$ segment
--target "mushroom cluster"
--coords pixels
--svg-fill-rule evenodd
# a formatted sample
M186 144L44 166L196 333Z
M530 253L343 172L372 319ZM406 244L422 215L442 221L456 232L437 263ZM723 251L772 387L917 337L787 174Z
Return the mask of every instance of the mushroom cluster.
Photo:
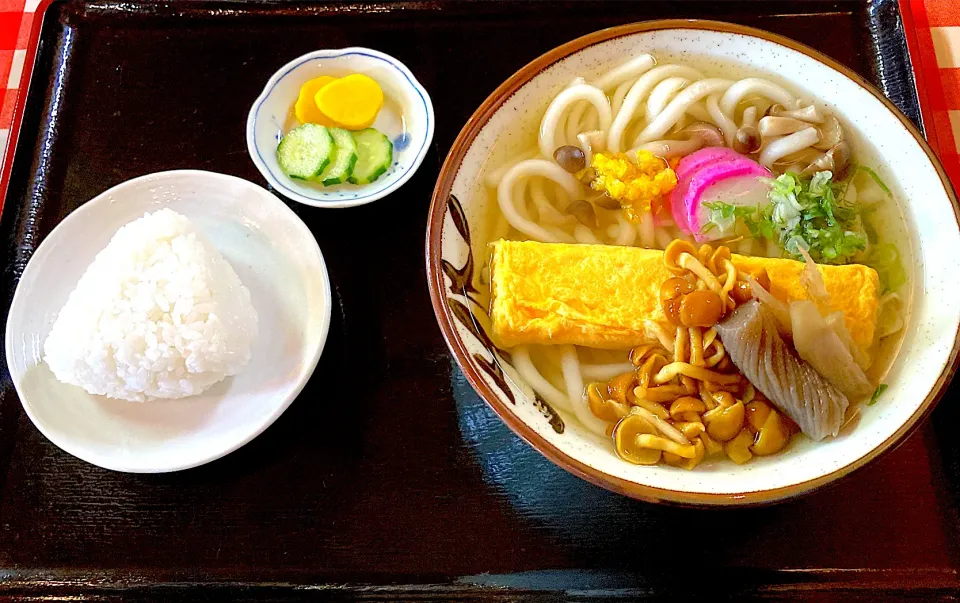
M719 147L725 144L722 131L715 125L704 121L696 121L676 131L669 140L661 140L644 144L637 149L646 150L657 156L667 159L685 156L706 147Z
M758 162L778 173L793 172L805 176L811 175L819 171L832 171L837 178L842 178L850 166L851 150L849 143L845 140L843 128L836 117L805 101L798 101L792 109L779 104L772 104L758 121L754 121L756 109L751 106L744 111L743 121L736 134L733 145L734 150L747 155L759 154Z
M699 396L693 395L681 396L671 401L657 402L637 394L645 388L638 386L636 373L624 373L605 383L592 383L587 386L587 400L592 413L602 420L614 423L612 431L615 451L625 461L640 465L652 465L660 462L690 470L708 458L717 455L724 455L740 465L755 457L771 455L782 451L798 428L790 419L780 413L758 392L751 387L746 388L747 397L738 398L726 391L710 392L702 388Z

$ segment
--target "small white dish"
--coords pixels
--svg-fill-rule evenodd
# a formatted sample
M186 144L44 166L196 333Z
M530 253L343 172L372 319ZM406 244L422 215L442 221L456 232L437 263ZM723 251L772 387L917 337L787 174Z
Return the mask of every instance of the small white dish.
M263 188L239 178L205 171L177 170L138 177L111 188L74 211L55 228L38 247L24 271L12 301L6 327L6 358L13 382L27 415L46 437L69 454L101 467L124 472L157 473L187 469L215 460L246 444L272 424L296 397L314 371L328 333L331 314L331 291L323 257L309 229L283 202ZM57 315L85 269L122 225L165 206L188 217L203 231L233 267L250 293L259 317L259 333L249 365L235 377L228 378L199 395L177 400L160 400L138 403L91 395L78 387L59 382L42 360L42 347Z
M318 50L304 55L286 64L272 76L250 110L246 130L248 152L261 174L279 193L295 201L316 207L339 208L361 205L380 199L402 186L415 172L423 161L433 137L435 120L431 99L426 91L406 66L391 56L366 48L352 48ZM384 91L384 106L372 127L382 131L394 144L393 166L373 183L362 185L345 184L329 187L293 179L284 174L278 163L276 149L283 135L297 123L291 112L302 84L321 75L341 77L353 73L362 73L376 80Z

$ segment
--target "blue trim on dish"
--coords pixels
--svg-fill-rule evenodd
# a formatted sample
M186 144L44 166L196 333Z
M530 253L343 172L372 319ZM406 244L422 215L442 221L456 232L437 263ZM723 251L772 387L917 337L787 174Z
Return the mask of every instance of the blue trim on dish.
M413 165L424 154L429 141L426 135L430 129L430 116L429 106L418 86L404 70L399 68L397 64L378 56L362 52L350 52L333 55L308 58L291 67L279 76L271 87L263 94L261 99L254 111L253 134L254 147L258 158L266 170L272 174L261 154L259 145L256 144L256 133L260 109L277 85L294 70L305 64L316 60L341 58L351 56L361 56L382 61L400 73L407 81L420 98L424 108L426 121L424 132L425 134L423 143L414 158ZM355 201L371 197L388 187L380 188L376 193L361 196L357 196L341 192L333 193L317 192L322 198L309 197L319 202L328 201L336 201L346 198ZM279 188L286 192L296 196L310 196L289 188L285 185L274 175ZM410 134L404 133L408 138ZM399 165L398 161L395 165Z

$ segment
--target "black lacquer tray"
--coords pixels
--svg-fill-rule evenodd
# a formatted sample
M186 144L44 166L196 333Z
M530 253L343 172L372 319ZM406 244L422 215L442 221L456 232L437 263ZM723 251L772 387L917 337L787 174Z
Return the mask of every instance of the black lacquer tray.
M109 187L146 172L199 167L265 183L247 156L243 130L247 111L272 72L296 56L321 47L368 46L403 60L432 95L438 121L432 149L416 176L388 199L349 210L322 210L291 204L314 233L326 257L335 299L332 328L320 365L304 392L272 427L246 447L205 467L167 475L129 475L105 471L74 459L48 442L24 416L4 365L0 385L0 599L97 600L546 600L723 598L812 601L953 600L958 590L960 459L955 392L949 392L929 421L895 451L836 485L795 501L761 509L704 511L644 504L596 488L555 467L507 430L466 383L445 347L431 309L424 273L424 233L431 192L444 155L466 119L499 83L540 53L593 30L639 20L686 17L726 20L774 31L822 50L873 81L915 121L919 121L917 97L896 1L861 2L455 2L373 3L128 1L58 1L42 6L31 79L17 113L21 119L0 225L3 304L7 308L19 274L39 242L72 210Z

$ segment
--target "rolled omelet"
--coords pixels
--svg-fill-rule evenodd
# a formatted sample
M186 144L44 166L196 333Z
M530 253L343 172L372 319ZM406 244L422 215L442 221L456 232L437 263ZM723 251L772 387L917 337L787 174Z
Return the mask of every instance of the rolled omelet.
M491 316L494 338L504 347L526 344L572 344L594 348L623 349L656 341L655 324L666 320L659 302L660 285L672 275L663 267L663 251L608 245L566 244L500 240L494 243L491 270ZM863 265L819 265L831 302L831 311L841 310L852 338L863 351L868 351L874 340L879 304L879 276L875 270ZM741 256L734 254L731 259L737 268L749 273L764 267L770 277L772 294L782 300L792 301L809 298L799 279L805 264L793 260Z

